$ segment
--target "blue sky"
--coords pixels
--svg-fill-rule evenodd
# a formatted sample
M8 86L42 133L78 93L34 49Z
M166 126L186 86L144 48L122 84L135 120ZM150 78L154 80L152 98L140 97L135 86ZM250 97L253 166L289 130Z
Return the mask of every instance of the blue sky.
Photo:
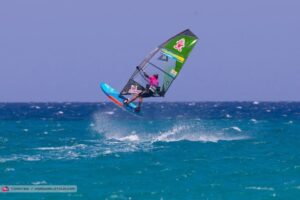
M233 0L221 1L180 0L152 1L128 0L124 1L76 1L12 0L0 2L0 102L29 101L107 101L106 97L99 88L99 82L106 82L116 88L121 89L134 69L148 53L165 40L188 27L200 38L198 43L180 74L162 101L243 101L247 100L270 101L300 101L300 25L299 1L256 0L248 1Z

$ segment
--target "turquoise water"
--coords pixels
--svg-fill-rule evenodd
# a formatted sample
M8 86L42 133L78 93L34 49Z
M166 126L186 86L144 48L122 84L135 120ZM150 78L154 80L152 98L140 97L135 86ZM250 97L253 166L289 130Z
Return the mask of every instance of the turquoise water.
M58 103L0 104L0 185L77 185L77 193L18 193L0 192L0 199L240 199L300 199L300 103L236 102L226 103L218 102L198 103L189 102L185 103L146 103L143 107L144 116L140 118L130 115L109 103Z

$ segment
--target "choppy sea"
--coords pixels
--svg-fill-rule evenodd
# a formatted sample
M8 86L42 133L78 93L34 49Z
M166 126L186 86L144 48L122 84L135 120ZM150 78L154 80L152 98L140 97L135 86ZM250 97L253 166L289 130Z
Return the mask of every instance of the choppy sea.
M0 199L129 199L157 199L161 200L188 199L228 199L232 200L255 199L300 199L300 102L198 102L174 103L144 103L143 108L143 118L131 115L112 104L105 103L0 103L0 185L77 185L77 193L13 193L0 191Z

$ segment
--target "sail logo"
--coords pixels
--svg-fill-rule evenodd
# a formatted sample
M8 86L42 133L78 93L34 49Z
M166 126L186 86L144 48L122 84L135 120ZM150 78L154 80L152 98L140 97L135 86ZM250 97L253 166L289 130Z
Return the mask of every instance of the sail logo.
M177 70L176 72L173 68L170 72L173 76L174 77L178 76L177 75Z
M176 45L174 45L174 49L179 50L177 51L182 52L182 50L185 46L185 39L183 38L181 39L176 42Z
M128 92L132 94L138 94L142 92L140 89L139 91L137 85L131 85L131 87Z

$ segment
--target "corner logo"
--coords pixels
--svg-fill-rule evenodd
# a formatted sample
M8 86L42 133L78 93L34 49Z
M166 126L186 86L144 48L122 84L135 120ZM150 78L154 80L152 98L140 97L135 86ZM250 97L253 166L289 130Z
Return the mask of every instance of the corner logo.
M176 45L174 45L174 49L179 50L177 51L182 52L182 50L185 46L185 39L183 38L181 39L176 42Z
M2 188L2 192L8 192L9 191L9 187L7 186L3 186Z

